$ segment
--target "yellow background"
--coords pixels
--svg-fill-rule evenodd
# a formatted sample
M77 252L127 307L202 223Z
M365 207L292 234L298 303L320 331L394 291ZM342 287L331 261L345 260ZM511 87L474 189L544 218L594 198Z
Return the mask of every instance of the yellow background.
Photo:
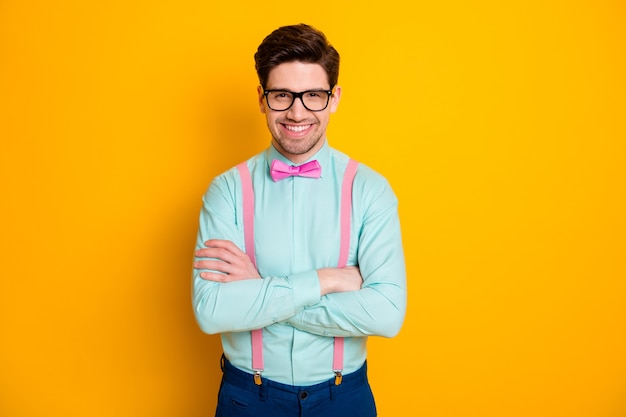
M196 417L213 415L219 378L219 338L202 334L194 322L190 304L190 266L201 196L212 177L266 147L270 140L256 102L253 54L261 39L277 26L305 21L323 30L343 56L340 78L344 97L328 131L331 144L386 175L399 196L409 279L409 308L403 332L394 339L370 340L371 379L381 416L476 417L626 417L626 5L620 1L497 1L275 2L12 0L0 0L0 339L0 417L62 416Z

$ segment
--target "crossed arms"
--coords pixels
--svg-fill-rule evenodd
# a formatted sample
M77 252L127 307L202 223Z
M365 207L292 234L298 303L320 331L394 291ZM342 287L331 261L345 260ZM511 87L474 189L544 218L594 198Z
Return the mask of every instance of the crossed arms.
M326 267L285 276L261 276L248 257L240 248L242 235L235 225L236 198L231 194L235 188L232 178L221 177L214 181L204 197L194 261L193 306L199 326L207 333L247 331L282 322L300 330L323 336L359 336L378 335L388 337L394 336L400 329L406 309L406 279L396 199L386 182L367 195L372 195L364 213L358 239L357 259L352 260L352 265L345 268Z
M202 279L220 283L225 283L251 279L261 279L261 277L246 253L232 242L227 240L212 239L204 242L205 247L196 251L195 256L201 260L194 262L194 268L200 270L209 270L198 274ZM363 281L357 266L348 266L343 268L322 268L317 270L320 288L320 296L332 293L355 291L360 289Z

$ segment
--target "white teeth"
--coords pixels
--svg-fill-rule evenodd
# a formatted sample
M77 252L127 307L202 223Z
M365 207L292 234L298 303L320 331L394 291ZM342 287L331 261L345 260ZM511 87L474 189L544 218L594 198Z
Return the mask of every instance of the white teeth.
M309 125L298 126L288 125L284 125L286 129L295 132L301 132L309 128L311 126Z

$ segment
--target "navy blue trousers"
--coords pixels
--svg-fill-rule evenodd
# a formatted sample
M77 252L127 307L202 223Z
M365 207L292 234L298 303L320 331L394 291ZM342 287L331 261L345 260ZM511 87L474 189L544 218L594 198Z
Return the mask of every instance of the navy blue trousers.
M223 358L223 376L219 392L216 417L350 417L375 417L377 413L374 398L367 377L367 367L365 363L357 372L344 375L341 385L335 385L334 377L324 382L309 386L293 386L279 383L263 378L261 386L254 383L253 375L240 370Z

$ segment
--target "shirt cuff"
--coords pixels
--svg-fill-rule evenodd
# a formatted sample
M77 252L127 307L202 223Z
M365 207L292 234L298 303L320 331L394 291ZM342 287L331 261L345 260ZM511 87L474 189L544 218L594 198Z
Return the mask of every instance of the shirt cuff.
M289 280L293 291L294 305L296 312L300 311L304 308L308 307L317 303L320 301L320 285L317 271L310 271L294 274L289 276Z

